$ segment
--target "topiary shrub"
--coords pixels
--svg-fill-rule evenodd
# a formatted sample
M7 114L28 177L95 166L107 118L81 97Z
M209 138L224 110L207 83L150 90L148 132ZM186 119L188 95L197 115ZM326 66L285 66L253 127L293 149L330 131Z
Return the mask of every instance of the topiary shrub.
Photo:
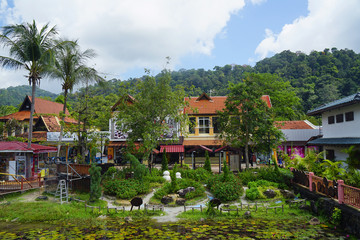
M140 163L138 159L133 155L129 153L126 154L126 159L129 160L130 164L130 170L134 172L134 177L139 180L142 180L144 176L148 175L149 174L149 170L148 169L145 165Z
M163 151L162 162L161 171L163 172L167 170L168 170L168 161L166 156L166 152L165 147Z
M101 167L98 166L94 163L92 163L90 170L89 168L90 178L91 176L90 183L90 202L93 202L97 200L101 197L102 190L101 189L100 182L101 184Z
M225 171L223 174L217 175L212 176L207 182L207 187L215 197L219 199L224 202L235 200L239 198L243 193L243 189L242 187L241 180L238 178L233 174L227 173L226 175Z
M204 166L203 168L207 171L212 174L211 164L209 156L208 151L205 151L205 161Z

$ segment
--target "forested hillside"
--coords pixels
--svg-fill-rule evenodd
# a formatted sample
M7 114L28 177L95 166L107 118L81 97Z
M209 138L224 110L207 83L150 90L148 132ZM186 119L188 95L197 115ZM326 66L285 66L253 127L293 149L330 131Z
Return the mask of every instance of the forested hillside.
M11 87L10 87L6 89L0 89L0 106L9 105L16 106L21 103L22 103L25 97L25 95L27 95L31 96L31 86L29 85L21 85L23 86ZM54 100L57 96L58 95L41 89L37 87L36 92L36 96L39 97L49 97Z
M197 96L204 92L213 95L227 95L229 82L237 83L245 78L247 73L261 73L264 80L264 94L270 95L279 119L289 119L304 118L304 114L309 110L323 104L360 91L360 55L349 49L340 50L333 48L319 52L315 50L309 54L298 52L284 51L271 57L258 62L254 67L247 65L226 65L222 67L216 66L212 70L194 69L174 71L171 73L172 79L172 87L181 86L185 88L187 94L191 96ZM115 79L109 80L105 84L90 86L86 89L82 88L78 91L69 95L69 103L72 107L79 103L79 99L83 99L85 95L89 96L89 104L94 112L92 117L96 126L106 131L107 125L107 120L110 116L108 110L118 99L119 91L131 93L136 90L135 85L140 79L131 78L125 81ZM30 94L30 86L23 86L28 92L20 90L13 94L11 90L19 87L0 90L0 101L1 105L17 104L21 102L26 94ZM290 93L295 92L298 99L294 99ZM44 94L39 89L38 96ZM57 97L53 93L52 98Z

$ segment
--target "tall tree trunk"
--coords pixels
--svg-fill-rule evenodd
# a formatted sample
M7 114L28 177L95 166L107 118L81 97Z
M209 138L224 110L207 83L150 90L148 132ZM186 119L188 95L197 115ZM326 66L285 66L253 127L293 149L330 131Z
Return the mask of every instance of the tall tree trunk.
M246 165L246 169L249 169L249 134L250 136L248 129L248 127L246 127L246 133L245 137L246 135L245 150L245 157Z
M35 98L36 84L36 80L34 79L31 80L32 86L32 93L31 110L29 124L28 142L28 148L31 148L32 135L33 129L33 118L35 102Z
M63 124L61 124L60 133L57 149L57 157L59 157L61 148L62 141L64 128L63 125L65 122L65 117L67 106L66 107L67 101L67 89L65 89L64 94L64 98L63 111L63 115L61 119ZM67 154L66 152L65 154Z

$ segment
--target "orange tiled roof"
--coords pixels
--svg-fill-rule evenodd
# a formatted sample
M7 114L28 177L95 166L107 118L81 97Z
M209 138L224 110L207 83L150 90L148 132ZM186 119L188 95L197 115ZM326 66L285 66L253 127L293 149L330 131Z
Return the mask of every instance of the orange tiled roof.
M297 121L276 121L275 124L278 128L283 129L314 129L314 127L310 125L305 121L304 120L301 120Z
M192 114L216 114L217 111L222 111L225 107L225 102L227 98L227 96L216 96L210 97L203 93L200 97L186 97L185 100L189 102L189 107L185 109L185 113ZM268 107L271 107L271 103L270 98L268 95L263 95L261 98L267 103ZM196 110L192 112L191 108Z
M30 119L30 111L19 111L21 112L17 112L4 116L0 117L0 120L4 120L15 119L19 121L23 121L29 119Z
M35 110L34 108L35 113L40 114L59 114L59 112L63 111L63 109L64 105L62 104L46 100L40 98L36 98L35 103ZM32 97L30 96L28 96L30 101L32 101ZM67 109L65 114L68 115L69 113Z

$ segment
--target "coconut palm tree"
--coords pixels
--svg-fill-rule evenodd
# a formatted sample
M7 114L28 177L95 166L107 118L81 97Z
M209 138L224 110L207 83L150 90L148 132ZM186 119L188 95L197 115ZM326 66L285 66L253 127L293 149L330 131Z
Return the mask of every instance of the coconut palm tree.
M28 147L30 148L31 144L33 125L33 117L35 101L36 84L40 85L40 81L43 73L47 65L51 63L53 56L54 40L57 33L55 26L50 28L48 24L45 25L39 30L34 19L33 23L28 23L5 26L2 30L2 34L0 36L0 45L9 48L9 56L0 56L0 65L5 68L16 69L24 69L29 72L27 77L30 85L32 85L32 97L30 118L28 140Z
M86 82L93 81L100 82L104 79L100 77L95 69L90 67L86 65L87 61L95 57L96 55L92 49L88 49L84 51L81 51L77 41L59 41L59 47L55 54L55 63L48 68L46 73L49 77L60 80L62 85L62 88L64 92L64 105L63 109L62 122L64 123L65 119L65 115L67 107L67 99L69 91L71 92L73 90L74 86L82 82ZM62 139L63 136L64 126L65 125L61 124L60 136L58 146L58 151L57 155L59 156Z

